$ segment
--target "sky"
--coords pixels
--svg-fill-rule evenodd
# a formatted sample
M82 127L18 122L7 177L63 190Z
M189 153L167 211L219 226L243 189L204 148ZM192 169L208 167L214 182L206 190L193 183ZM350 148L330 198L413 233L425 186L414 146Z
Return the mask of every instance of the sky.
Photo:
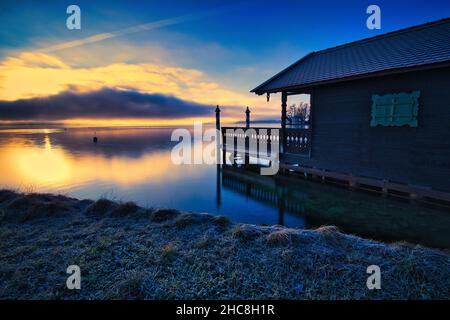
M175 125L188 124L195 120L212 121L214 106L220 104L225 121L243 121L245 107L250 106L253 119L279 119L279 97L275 94L268 103L266 97L253 95L250 90L310 52L450 16L450 1L385 1L282 1L278 0L240 1L169 1L117 1L113 0L103 1L16 1L3 0L0 4L0 123L46 121L54 121L72 124L122 124ZM371 3L381 7L381 30L370 30L366 28L367 8ZM81 10L81 30L69 30L66 26L67 6L77 4Z

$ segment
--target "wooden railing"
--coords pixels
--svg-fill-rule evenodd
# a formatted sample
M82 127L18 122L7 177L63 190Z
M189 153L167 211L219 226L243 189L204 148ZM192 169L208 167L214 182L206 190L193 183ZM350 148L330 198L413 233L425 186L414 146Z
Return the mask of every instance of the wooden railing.
M239 154L247 156L254 156L260 158L272 158L275 153L277 157L280 151L279 147L280 141L280 128L257 128L235 127L222 127L222 139L224 152L233 152L237 155Z
M285 132L285 136L283 148L283 152L295 154L305 155L309 156L311 151L311 141L312 133L311 129L299 128L286 128L284 132Z
M311 129L299 128L288 128L284 129L284 140L283 137L283 130L280 128L258 128L236 127L222 127L222 138L224 151L233 152L236 154L249 154L254 156L263 157L270 156L274 151L295 154L299 155L310 156L311 148ZM284 146L280 149L281 143Z

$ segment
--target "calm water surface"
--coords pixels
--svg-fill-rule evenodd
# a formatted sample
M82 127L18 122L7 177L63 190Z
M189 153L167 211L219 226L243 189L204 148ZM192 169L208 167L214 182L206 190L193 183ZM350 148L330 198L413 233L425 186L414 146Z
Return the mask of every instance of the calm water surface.
M225 215L237 222L264 224L281 224L291 227L312 228L327 224L336 225L347 232L385 241L405 241L433 246L450 248L450 209L443 207L433 207L393 198L351 191L344 188L307 181L301 178L267 177L233 168L220 170L214 165L174 165L171 161L171 148L176 144L170 140L172 129L154 128L133 128L95 129L99 141L96 145L92 141L94 129L5 129L0 130L0 187L17 189L25 191L58 193L80 198L96 199L102 197L125 201L134 201L140 205L151 207L171 207L187 211L212 213Z

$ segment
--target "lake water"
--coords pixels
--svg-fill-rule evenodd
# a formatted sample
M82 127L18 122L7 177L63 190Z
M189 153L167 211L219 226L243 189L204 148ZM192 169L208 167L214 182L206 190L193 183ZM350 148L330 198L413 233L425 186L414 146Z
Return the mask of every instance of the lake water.
M0 187L30 192L66 194L73 197L96 199L104 197L122 201L134 201L140 205L150 207L169 207L181 210L225 215L234 221L259 224L282 224L290 227L313 228L323 225L336 225L346 232L384 241L405 241L439 247L450 248L450 209L413 202L406 200L354 191L339 187L306 180L299 177L269 177L235 168L218 169L216 165L174 165L171 160L171 149L177 143L170 141L172 130L167 128L41 129L0 129ZM99 139L98 143L91 142L95 131Z

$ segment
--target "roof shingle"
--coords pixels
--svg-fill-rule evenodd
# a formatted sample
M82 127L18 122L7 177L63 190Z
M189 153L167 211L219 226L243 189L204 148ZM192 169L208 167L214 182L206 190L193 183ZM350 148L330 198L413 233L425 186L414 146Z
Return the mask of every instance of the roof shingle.
M313 85L325 81L331 81L356 76L396 69L400 69L450 61L450 18L385 34L378 36L311 53L298 61L251 91L260 94L268 92L278 92L284 89Z

